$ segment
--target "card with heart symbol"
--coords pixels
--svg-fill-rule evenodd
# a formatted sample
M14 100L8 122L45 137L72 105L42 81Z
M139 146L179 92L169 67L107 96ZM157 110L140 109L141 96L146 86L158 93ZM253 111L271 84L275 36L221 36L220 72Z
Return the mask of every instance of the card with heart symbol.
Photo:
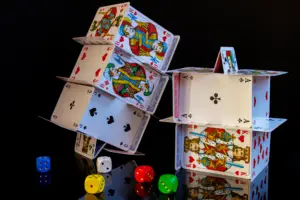
M159 70L162 70L164 62L166 55L169 50L172 43L174 39L174 35L167 30L156 23L132 7L130 6L120 25L119 29L118 34L115 39L115 45L128 52L135 55L137 59L142 61ZM175 49L171 50L175 52Z
M243 177L249 176L250 172L250 147L246 145L247 141L250 141L251 137L250 131L245 131L234 129L228 129L204 127L189 125L187 131L183 134L184 139L183 144L183 162L182 164L185 169L191 169L217 173L221 174L224 172L233 176L239 176Z
M144 117L147 114L139 109L127 104L115 97L97 88L94 93L82 119L78 131L82 132L90 136L112 145L121 149L125 151L128 151L133 143L135 138L138 134L143 135L149 119ZM146 119L146 123L144 122Z
M131 55L117 48L116 48L113 53L104 71L101 79L97 85L104 90L119 98L123 101L148 112L152 113L154 112L159 100L168 80L168 76L164 76L142 63L136 59ZM166 77L166 79L161 80L163 79L161 78Z
M111 41L113 41L118 32L118 29L125 14L129 6L129 3L120 3L122 4L118 4L107 6L101 7L98 9L87 34L87 37L98 37L104 40Z
M83 81L89 84L94 85L101 79L105 68L106 68L107 63L108 63L114 49L114 45L84 45L75 65L70 76L70 80L74 82L79 81Z

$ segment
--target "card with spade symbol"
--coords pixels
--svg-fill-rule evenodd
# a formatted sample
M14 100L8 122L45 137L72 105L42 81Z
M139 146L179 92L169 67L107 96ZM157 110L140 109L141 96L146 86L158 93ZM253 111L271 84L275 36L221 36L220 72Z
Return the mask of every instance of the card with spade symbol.
M149 115L135 107L129 105L125 103L119 99L99 89L96 89L87 108L83 118L79 127L79 131L85 133L90 136L112 145L121 149L127 152L133 143L136 136L137 136L140 130L142 135L148 123L144 123L145 119L145 115L150 117Z
M106 143L86 135L82 133L78 132L77 135L74 150L75 148L75 152L90 159L94 159L100 152L102 150Z
M124 199L124 200L128 199L128 197L133 191L136 182L134 176L134 171L137 166L137 165L134 160L120 166L116 168L111 171L112 183L112 184L106 187L105 186L104 192L105 200L111 200L120 199L120 200Z
M97 86L117 97L125 102L130 104L143 110L153 113L158 103L160 98L156 97L160 97L167 83L168 79L162 79L162 75L149 67L145 66L131 55L115 47L115 49L104 71L103 70L103 75ZM154 104L154 109L153 106L149 107L149 103ZM161 85L157 83L162 82Z
M103 74L103 72L110 58L113 51L114 47L113 45L84 45L79 56L70 76L70 80L74 82L79 81L77 82L83 81L89 84L95 85L101 78Z
M251 153L249 141L251 141L251 131L246 131L238 129L213 128L211 127L202 127L195 125L184 125L188 128L183 129L182 140L183 138L183 147L182 166L186 169L190 169L221 174L225 173L232 176L249 177L250 175L250 159Z

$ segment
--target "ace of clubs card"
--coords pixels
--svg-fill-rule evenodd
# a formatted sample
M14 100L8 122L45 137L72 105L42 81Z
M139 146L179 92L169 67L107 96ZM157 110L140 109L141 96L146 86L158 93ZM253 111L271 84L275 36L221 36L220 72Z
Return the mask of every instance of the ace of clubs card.
M155 88L156 90L156 84L159 80L161 78L160 74L151 69L143 66L139 61L135 59L130 55L126 53L115 50L110 61L105 69L103 76L99 83L100 87L104 89L110 93L117 96L118 98L122 98L125 102L136 106L144 110L149 104L152 96L151 95Z
M249 131L238 130L234 129L219 129L215 128L194 126L190 126L189 128L185 129L183 150L184 152L183 158L183 162L184 168L188 169L197 170L197 169L208 172L212 170L221 174L224 173L228 173L234 176L249 176L250 172L250 147L246 146L246 142L250 140L250 135Z
M225 74L230 73L237 73L238 71L238 66L235 51L233 47L221 47L220 52L221 52L221 56L222 60L223 70Z

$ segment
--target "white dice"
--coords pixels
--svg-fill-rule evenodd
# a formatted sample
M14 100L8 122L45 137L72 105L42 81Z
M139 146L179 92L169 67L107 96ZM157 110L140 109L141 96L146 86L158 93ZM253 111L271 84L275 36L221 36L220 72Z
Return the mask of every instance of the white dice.
M107 173L111 171L112 169L112 161L110 157L106 156L100 156L102 157L98 157L97 160L96 164L97 166L97 171L100 173Z

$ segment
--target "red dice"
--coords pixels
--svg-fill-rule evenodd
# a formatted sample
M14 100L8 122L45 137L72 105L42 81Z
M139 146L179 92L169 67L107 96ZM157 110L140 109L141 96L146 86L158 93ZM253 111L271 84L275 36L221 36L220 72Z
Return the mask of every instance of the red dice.
M148 182L152 182L152 181L154 178L154 171L152 167L150 166L138 166L135 170L134 174L135 178L136 181L140 183Z
M153 192L153 188L151 183L136 183L135 186L135 191L136 195L141 196L139 197L144 197L149 196L149 194Z

